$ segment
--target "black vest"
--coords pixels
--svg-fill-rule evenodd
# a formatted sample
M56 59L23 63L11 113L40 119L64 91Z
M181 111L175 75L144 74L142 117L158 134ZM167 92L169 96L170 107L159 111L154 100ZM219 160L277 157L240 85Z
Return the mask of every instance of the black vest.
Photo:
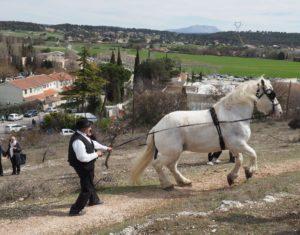
M88 169L89 168L94 166L94 161L96 160L89 161L91 162L80 162L77 158L72 146L73 142L76 140L80 140L84 143L86 150L87 153L94 153L95 151L95 149L93 143L89 142L85 137L80 134L76 132L72 136L69 143L68 156L68 160L70 165L74 167L83 167Z

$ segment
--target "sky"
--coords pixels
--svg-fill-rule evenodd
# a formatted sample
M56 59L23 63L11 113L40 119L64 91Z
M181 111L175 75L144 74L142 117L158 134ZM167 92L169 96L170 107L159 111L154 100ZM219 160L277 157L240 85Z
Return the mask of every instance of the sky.
M0 21L20 21L44 24L59 24L66 23L84 25L93 25L116 26L130 28L143 28L161 30L181 28L193 25L207 25L214 26L223 31L230 31L239 29L241 31L265 31L288 32L295 32L300 33L300 0L195 0L93 0L0 0Z

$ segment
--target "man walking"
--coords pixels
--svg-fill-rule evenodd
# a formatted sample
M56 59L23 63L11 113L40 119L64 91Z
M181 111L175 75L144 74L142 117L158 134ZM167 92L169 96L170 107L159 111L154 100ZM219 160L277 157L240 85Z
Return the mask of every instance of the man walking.
M94 175L94 163L97 158L103 156L101 151L112 151L113 148L102 145L89 137L92 131L92 123L85 118L82 118L77 122L76 127L77 130L72 136L69 143L68 159L69 163L75 170L80 179L80 183L81 189L80 193L75 203L71 206L69 214L71 216L83 215L84 213L83 209L87 203L91 206L98 205L103 203L99 198L95 190L93 181Z

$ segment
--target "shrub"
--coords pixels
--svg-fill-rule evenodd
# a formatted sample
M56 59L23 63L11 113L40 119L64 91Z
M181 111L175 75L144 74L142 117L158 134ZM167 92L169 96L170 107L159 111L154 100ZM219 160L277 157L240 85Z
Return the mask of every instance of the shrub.
M63 128L67 128L74 129L76 124L76 119L74 115L62 113L51 113L44 116L44 121L42 126L40 127L45 130L53 129L57 131L61 130Z
M300 119L298 118L296 118L292 120L288 123L288 125L291 129L295 129L300 128Z
M163 93L159 91L149 91L135 96L135 121L137 126L152 126L156 124L162 117L169 113L173 111L180 110L186 110L187 108L186 101L186 97L179 93L177 94ZM127 117L133 119L131 112ZM132 111L132 106L127 112L127 113Z

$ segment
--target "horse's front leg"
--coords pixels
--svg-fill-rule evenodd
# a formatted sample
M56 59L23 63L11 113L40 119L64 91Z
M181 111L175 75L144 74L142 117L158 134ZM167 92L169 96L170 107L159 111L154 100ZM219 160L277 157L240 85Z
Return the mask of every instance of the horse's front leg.
M229 185L231 186L234 182L234 180L238 177L238 173L241 166L242 166L243 160L243 155L241 153L235 154L237 153L233 153L235 157L235 165L231 172L227 175L227 180Z
M244 147L243 153L250 156L250 160L249 165L248 167L244 167L245 173L247 179L251 178L257 169L257 155L255 150L247 144L245 144Z

